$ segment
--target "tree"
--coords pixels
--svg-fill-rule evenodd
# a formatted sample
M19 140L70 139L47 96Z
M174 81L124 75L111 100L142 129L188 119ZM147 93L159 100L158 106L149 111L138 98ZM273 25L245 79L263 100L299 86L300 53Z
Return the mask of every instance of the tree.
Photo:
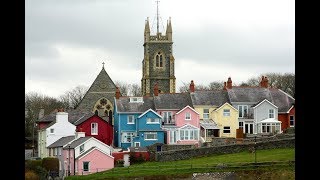
M116 81L115 80L115 84L118 88L119 86L119 89L122 97L123 96L127 96L130 88L130 85L124 82Z
M130 89L130 95L135 96L142 96L141 88L140 85L136 84L131 84Z
M74 88L74 89L67 91L62 95L59 97L59 101L62 103L64 108L67 109L73 109L77 107L80 103L84 96L88 90L88 87L86 86L79 85Z
M50 113L56 109L59 108L63 107L63 104L55 98L40 94L41 93L31 92L30 92L25 95L25 108L27 112L25 119L25 136L37 136L37 133L35 127L35 123L39 118L39 113L41 108L45 109L44 110L44 115L46 115Z
M224 82L222 81L214 81L210 83L209 86L209 90L222 90L224 86Z

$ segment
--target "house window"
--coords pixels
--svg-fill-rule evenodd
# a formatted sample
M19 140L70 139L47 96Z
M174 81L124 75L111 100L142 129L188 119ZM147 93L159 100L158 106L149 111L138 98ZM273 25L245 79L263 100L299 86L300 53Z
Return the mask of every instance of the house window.
M58 155L61 156L61 149L63 148L58 148Z
M203 109L203 119L209 119L209 109Z
M54 132L54 128L51 128L50 131L51 134L55 133Z
M163 56L159 51L158 54L156 56L156 67L163 67Z
M83 143L80 147L80 152L81 154L84 150L84 145Z
M274 109L269 109L269 118L274 118Z
M180 132L180 140L198 140L198 131L199 133L198 129L181 129Z
M157 118L147 118L147 124L159 124L159 119Z
M190 112L186 112L185 115L185 120L191 120L191 116Z
M91 135L98 135L98 123L91 123Z
M248 106L246 105L240 105L238 106L239 114L239 118L244 118L248 117Z
M134 145L134 147L140 147L140 142L135 142Z
M134 120L134 115L128 115L127 124L134 124L135 123Z
M155 132L145 132L144 135L144 139L147 140L157 140L157 133Z
M134 133L132 132L124 132L123 131L122 136L121 140L122 138L122 143L131 143L132 139L134 135Z
M172 112L163 112L163 122L166 123L171 123L172 121Z
M243 128L243 122L239 122L239 128Z
M223 133L230 133L230 126L224 126Z
M53 148L53 155L56 156L57 155L57 151L56 148Z
M83 162L83 171L89 172L89 162Z
M230 116L230 109L224 109L223 112L223 116Z
M290 115L289 119L290 117L290 127L294 127L294 116L292 115Z

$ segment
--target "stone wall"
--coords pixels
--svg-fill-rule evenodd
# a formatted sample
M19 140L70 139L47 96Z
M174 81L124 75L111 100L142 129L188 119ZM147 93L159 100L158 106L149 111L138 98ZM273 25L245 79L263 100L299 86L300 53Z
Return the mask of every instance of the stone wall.
M165 161L173 161L178 160L189 159L193 157L198 157L216 154L223 154L236 153L244 151L247 151L254 146L254 142L251 143L241 144L226 145L222 146L208 147L193 148L181 150L171 150L167 151L155 152L155 157L154 157L156 161L164 162ZM256 148L259 149L267 149L286 148L290 148L295 147L295 138L289 138L287 139L277 140L273 140L262 142L257 142L256 144Z
M150 160L155 160L157 150L157 146L161 146L161 151L166 151L164 152L171 151L182 150L189 149L193 149L197 147L194 145L171 145L159 143L156 143L150 146L147 146L147 148L150 153Z
M228 138L220 137L218 138L212 138L212 142L207 142L203 143L202 147L203 146L210 147L215 146L228 145L235 144L237 143L237 139L235 138Z

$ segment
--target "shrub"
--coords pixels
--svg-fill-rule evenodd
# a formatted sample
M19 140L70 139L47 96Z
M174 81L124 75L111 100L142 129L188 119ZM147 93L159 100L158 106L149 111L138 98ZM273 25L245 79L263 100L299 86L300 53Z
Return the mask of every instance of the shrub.
M48 171L59 171L59 162L58 158L48 157L47 158L43 158L42 163L42 167L46 169Z
M29 170L25 172L25 180L39 180L40 179L38 175L34 172L31 170Z
M34 171L36 167L41 167L42 163L42 160L25 160L25 169L28 170L32 170Z
M139 155L135 154L137 153L131 152L130 155L129 160L130 158L130 164L136 164L141 163L146 161L146 160L143 155L144 154L139 153Z
M123 167L124 165L124 160L122 159L118 159L120 160L115 161L115 167Z

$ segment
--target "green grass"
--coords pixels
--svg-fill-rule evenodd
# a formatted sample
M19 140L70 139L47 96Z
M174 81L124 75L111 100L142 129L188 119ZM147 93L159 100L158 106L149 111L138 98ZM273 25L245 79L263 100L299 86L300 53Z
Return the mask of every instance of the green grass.
M183 176L187 174L191 174L195 172L225 171L227 169L222 169L220 170L216 168L217 164L223 163L226 164L229 170L249 170L256 169L256 167L242 167L238 168L232 167L233 165L237 166L241 163L253 163L255 159L254 153L249 153L248 150L240 153L217 155L213 155L204 157L194 158L186 160L175 161L165 162L146 162L141 164L131 165L129 168L119 167L106 171L84 176L71 176L67 178L67 180L80 179L106 179L124 177L137 177L160 176L176 176L178 175ZM291 161L295 159L295 150L292 148L288 148L285 149L257 150L256 157L257 162L284 161ZM270 170L270 168L285 169L293 172L293 169L287 165L283 166L277 166L272 167L258 168L262 170L265 169Z

